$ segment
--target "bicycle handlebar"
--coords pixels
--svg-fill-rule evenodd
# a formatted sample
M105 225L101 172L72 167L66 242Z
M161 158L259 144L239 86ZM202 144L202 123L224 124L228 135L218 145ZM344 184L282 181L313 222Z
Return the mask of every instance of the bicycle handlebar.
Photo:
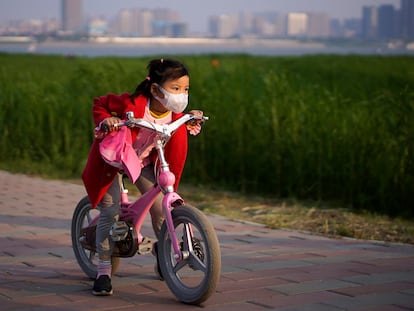
M206 116L199 116L191 114L185 114L176 120L169 124L156 124L146 120L142 118L134 118L134 112L126 112L127 120L118 123L113 126L116 127L126 126L131 127L139 127L148 129L156 132L164 137L171 137L172 133L178 129L181 126L186 123L191 123L191 121L199 121L204 122L210 119Z

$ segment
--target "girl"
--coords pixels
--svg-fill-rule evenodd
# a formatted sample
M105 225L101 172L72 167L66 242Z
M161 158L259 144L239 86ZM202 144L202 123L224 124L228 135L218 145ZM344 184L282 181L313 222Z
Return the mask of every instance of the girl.
M114 125L126 118L126 112L133 111L136 118L143 118L153 123L166 124L170 123L181 116L188 103L189 79L189 72L183 64L174 60L161 59L150 61L147 67L148 75L137 87L133 94L125 93L120 95L110 94L95 98L92 109L94 121L97 127L105 126L109 131L120 130ZM82 174L82 178L92 206L100 209L100 217L96 231L96 243L99 257L97 277L95 281L92 293L99 296L112 294L111 275L111 256L114 244L109 235L110 228L118 218L120 206L120 179L119 169L106 163L103 159L99 151L100 138L96 138L93 142L86 166ZM154 174L155 153L151 137L151 132L144 129L132 128L131 133L134 151L136 151L142 167L140 176L135 183L140 192L144 193L152 187L156 181ZM181 126L173 135L165 147L165 154L171 170L176 175L175 189L177 189L184 166L187 153L187 131L196 136L201 131L201 124ZM161 194L150 209L153 229L158 239L163 220L161 200ZM189 111L194 114L202 116L202 111Z

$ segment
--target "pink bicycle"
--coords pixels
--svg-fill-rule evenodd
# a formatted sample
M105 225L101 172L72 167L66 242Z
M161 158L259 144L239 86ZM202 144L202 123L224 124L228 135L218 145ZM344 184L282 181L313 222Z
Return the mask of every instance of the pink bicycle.
M179 301L190 304L199 304L208 299L215 290L221 273L221 258L219 242L214 228L207 218L200 210L185 204L183 199L174 190L175 176L170 170L164 155L164 147L175 130L186 123L196 120L207 120L208 118L186 114L177 120L168 125L153 124L143 119L134 118L132 113L127 113L127 119L119 126L140 127L152 130L157 134L155 140L158 157L160 162L156 185L133 202L129 202L127 191L124 187L121 194L122 200L119 221L114 224L111 231L111 237L115 242L115 246L112 259L112 274L117 269L121 258L132 257L138 254L144 255L151 252L153 244L150 239L141 235L141 227L147 214L155 199L161 191L165 194L162 203L165 218L157 245L159 269L163 278L171 291ZM72 243L74 252L79 265L87 276L94 279L97 273L97 263L98 259L95 240L96 234L96 227L99 217L99 211L92 208L87 195L78 203L73 215L71 229Z

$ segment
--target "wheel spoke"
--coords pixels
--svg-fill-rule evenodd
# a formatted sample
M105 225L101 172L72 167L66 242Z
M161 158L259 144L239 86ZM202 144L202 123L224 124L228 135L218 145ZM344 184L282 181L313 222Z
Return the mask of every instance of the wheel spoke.
M184 225L183 247L183 251L186 251L193 252L192 237L192 235L190 229L190 224L186 223Z
M95 255L95 252L90 251L89 254L89 256L88 257L91 262L92 262L93 259Z
M181 269L187 265L194 270L199 270L205 273L206 271L206 266L200 258L199 258L194 250L193 242L195 238L193 236L193 232L190 223L183 223L183 240L182 251L189 253L188 258L181 261L173 268L174 272L177 273Z
M87 212L86 216L88 224L92 221L92 217L90 212Z
M189 264L193 270L199 270L205 273L207 272L207 268L206 266L200 259L194 251L191 251L189 257L187 260Z
M187 265L187 260L182 260L176 264L173 268L174 273L176 274L183 268Z

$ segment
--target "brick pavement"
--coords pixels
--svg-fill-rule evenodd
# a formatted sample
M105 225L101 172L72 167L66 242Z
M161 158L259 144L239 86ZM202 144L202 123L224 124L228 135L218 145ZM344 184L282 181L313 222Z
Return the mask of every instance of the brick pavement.
M218 233L222 251L222 275L216 293L202 305L204 310L248 311L278 310L414 310L414 246L348 239L332 239L301 232L286 230L270 230L261 225L236 221L214 215L208 215ZM0 310L136 310L149 308L153 311L162 310L198 310L200 307L185 305L177 302L164 283L156 279L153 273L154 258L150 255L123 259L120 267L113 280L114 295L110 297L95 297L91 295L92 282L85 276L76 263L71 246L70 225L73 210L79 199L85 195L83 187L72 183L44 179L0 171ZM150 232L150 227L147 223L142 230Z

